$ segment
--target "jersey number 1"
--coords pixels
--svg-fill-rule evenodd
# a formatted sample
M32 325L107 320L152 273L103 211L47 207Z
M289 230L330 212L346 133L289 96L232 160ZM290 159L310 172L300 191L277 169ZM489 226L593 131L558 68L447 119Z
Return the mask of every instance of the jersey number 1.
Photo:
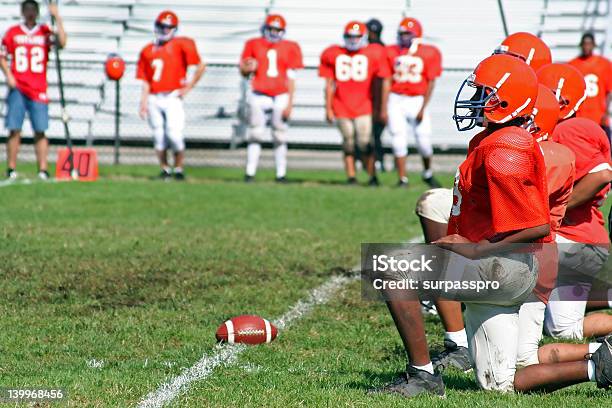
M276 49L269 49L267 52L268 65L268 69L266 75L271 78L275 78L279 76L277 59L278 55Z
M44 66L45 50L41 47L32 47L30 50L30 55L28 55L28 49L23 46L19 46L14 50L15 66L16 71L23 74L29 70L33 73L44 73Z

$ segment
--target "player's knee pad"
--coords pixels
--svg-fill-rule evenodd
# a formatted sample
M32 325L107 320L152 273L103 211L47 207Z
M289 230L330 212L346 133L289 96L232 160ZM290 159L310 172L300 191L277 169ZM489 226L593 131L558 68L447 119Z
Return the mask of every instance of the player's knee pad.
M392 138L392 147L393 153L395 157L403 157L407 156L408 152L408 142L406 137L401 135L394 135Z
M453 202L453 194L452 189L442 188L437 188L435 189L431 189L423 193L419 198L416 205L416 212L418 216L440 223L448 223Z
M155 150L161 151L167 149L167 145L166 136L163 128L155 128L153 130L154 146Z
M171 149L175 152L181 152L185 150L185 146L184 137L181 131L172 131L168 132L168 139Z

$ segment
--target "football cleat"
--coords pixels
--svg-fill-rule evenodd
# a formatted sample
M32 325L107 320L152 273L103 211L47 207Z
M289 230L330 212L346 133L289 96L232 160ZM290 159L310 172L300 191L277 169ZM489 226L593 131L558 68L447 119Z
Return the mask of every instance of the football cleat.
M406 177L402 177L397 183L397 187L406 188L409 186L409 179Z
M612 335L607 335L604 339L601 346L592 354L590 358L595 363L595 377L598 388L608 388L612 387Z
M39 171L37 175L40 180L43 181L47 181L50 179L50 175L49 175L48 171L44 170L40 171Z
M445 349L432 358L432 365L437 369L442 367L447 368L452 367L464 372L469 372L474 368L469 353L468 348L459 346L453 341L445 339L444 344Z
M426 177L422 177L423 181L431 188L440 188L442 187L438 180L432 175L433 176Z
M185 181L185 177L186 179L184 172L180 171L175 171L173 174L175 180L180 181Z
M245 174L244 178L244 182L247 183L251 183L255 181L255 177L253 176L247 175Z
M278 177L275 179L276 183L283 184L287 184L288 182L287 178L284 176L282 177Z
M6 178L10 180L14 180L18 178L18 173L13 169L8 168L6 174Z
M380 186L380 183L377 177L378 176L372 176L369 181L368 184L368 185L372 187L376 187Z
M168 181L171 179L172 175L170 172L164 169L162 169L159 175L159 179L160 179L164 181Z
M350 185L357 185L358 183L357 184L357 179L354 177L349 177L347 180L347 184Z
M441 397L445 397L445 386L441 375L437 372L434 374L408 366L407 371L391 383L377 389L370 391L369 394L377 394L382 393L397 394L407 398L411 398L423 394L430 394Z

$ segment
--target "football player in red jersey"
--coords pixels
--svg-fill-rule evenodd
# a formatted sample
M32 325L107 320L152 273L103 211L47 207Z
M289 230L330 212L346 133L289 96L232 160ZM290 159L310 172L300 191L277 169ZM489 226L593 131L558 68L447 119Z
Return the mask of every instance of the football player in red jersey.
M448 261L441 280L451 279L458 272L462 282L494 281L504 277L495 296L452 290L435 294L449 300L461 300L465 302L469 350L479 385L487 390L512 391L518 348L518 317L520 305L529 297L536 283L538 268L533 254L526 252L506 253L514 244L540 242L551 235L544 158L533 136L521 127L532 113L538 91L537 77L531 68L519 59L508 55L494 55L482 61L461 87L456 98L454 118L460 131L472 129L479 124L486 128L471 140L466 160L458 167L447 235L433 242L442 248L437 254ZM397 292L388 290L383 293L388 300L387 304L409 355L406 375L380 390L410 397L423 393L445 394L441 375L435 374L430 357L417 293L407 290ZM418 282L430 278L412 270L406 274ZM470 89L474 90L474 95L463 96Z
M176 36L179 23L177 15L171 11L163 11L158 16L154 25L155 41L146 45L140 53L136 76L143 84L142 88L140 106L140 115L143 120L147 118L153 132L154 144L161 168L160 179L167 180L174 174L175 180L185 180L183 168L185 145L183 132L185 124L185 115L182 101L195 86L204 74L206 68L199 55L195 41L190 38ZM168 150L172 150L174 154L174 169L170 168L167 156ZM186 80L188 66L197 67L190 81Z
M593 281L597 277L608 257L610 241L604 226L604 220L599 208L605 200L612 177L612 169L610 165L610 145L604 131L592 120L574 117L586 94L585 82L580 72L569 64L551 64L539 69L538 74L540 81L555 93L561 106L560 122L552 134L552 140L570 148L576 156L576 179L564 219L559 229L556 240L559 247L559 277L547 308L545 328L550 335L556 338L581 339L585 337L606 335L612 331L612 316L605 314L592 314L585 316ZM576 263L576 256L579 252L581 263Z
M242 75L247 78L252 76L252 91L249 95L247 102L249 109L249 127L245 181L249 182L254 179L257 168L267 120L271 123L276 167L276 181L281 183L286 181L287 154L287 140L288 122L292 112L295 89L296 72L303 67L302 54L299 45L293 41L285 40L286 22L282 15L272 14L266 17L262 30L262 36L248 40L242 53L239 67Z
M387 104L390 82L390 70L385 58L385 48L378 44L367 44L367 29L364 23L352 20L344 28L344 46L335 45L328 47L322 54L320 60L319 75L325 79L325 98L326 118L329 123L336 121L343 138L344 164L349 184L355 184L355 144L357 144L362 155L362 160L370 178L369 184L374 186L379 184L376 176L372 141L372 82L375 77L384 78L382 93L381 110L382 119L386 120Z
M59 12L56 4L49 4L48 8L51 15L55 18L57 28L55 45L53 42L53 32L49 26L38 24L39 6L35 0L26 0L21 3L21 10L24 21L8 29L2 40L2 47L0 53L0 66L6 78L9 89L7 103L6 128L10 131L7 143L7 178L12 179L17 178L16 167L17 157L21 139L21 131L26 112L28 113L34 134L35 148L38 166L38 178L45 180L49 178L47 167L48 141L45 136L45 132L48 128L47 64L51 47L56 46L62 48L66 45L67 38ZM9 57L11 60L10 69L8 61Z
M609 97L612 92L612 64L606 57L592 53L596 45L593 33L588 32L582 35L580 44L581 50L581 55L569 61L569 64L575 67L584 75L587 86L587 96L580 109L577 114L577 117L584 117L593 120L603 128L610 139L610 128L608 108L610 97Z
M406 158L408 151L408 134L414 135L417 147L423 161L424 170L422 176L423 180L432 188L441 187L433 176L431 168L431 159L433 155L433 150L431 142L431 120L426 109L433 93L436 78L442 74L442 59L440 51L434 46L422 42L422 27L417 19L406 17L400 23L397 36L397 44L386 47L389 63L393 70L391 90L388 103L388 126L392 137L393 147L399 179L398 186L408 186L408 180L406 173Z

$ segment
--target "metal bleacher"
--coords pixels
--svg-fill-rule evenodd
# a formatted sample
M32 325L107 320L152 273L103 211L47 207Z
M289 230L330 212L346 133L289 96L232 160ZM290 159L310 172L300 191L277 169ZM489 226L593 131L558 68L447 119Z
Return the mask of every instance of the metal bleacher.
M140 84L135 78L135 63L143 46L152 39L153 20L161 10L169 8L176 12L181 20L180 33L195 38L202 56L209 66L202 82L186 99L187 122L186 135L189 141L228 145L232 139L235 114L240 97L240 78L236 66L244 41L259 34L259 28L266 13L272 11L282 13L288 21L287 38L298 41L304 53L307 68L299 75L290 141L292 145L337 148L341 142L337 130L324 122L322 83L316 69L321 51L327 46L341 41L343 25L350 19L379 18L384 24L383 40L389 44L395 41L395 28L403 15L416 16L423 23L425 40L440 47L443 55L444 73L438 81L430 109L434 125L433 143L438 149L463 148L471 134L458 134L451 119L454 96L460 83L477 62L488 55L503 40L504 32L497 1L488 0L465 0L458 2L435 0L380 0L374 3L343 0L175 0L64 0L60 8L69 36L68 46L62 53L71 127L75 139L100 142L114 137L115 86L103 77L103 62L109 53L118 52L128 61L128 70L121 84L121 136L123 140L148 142L150 132L146 123L137 116ZM504 0L503 4L509 30L539 33L553 47L553 58L565 61L576 54L579 35L586 29L594 29L598 40L605 42L611 22L608 0ZM52 120L49 137L63 139L58 102L57 77L52 60L49 74ZM19 1L0 0L0 26L5 28L19 21ZM386 134L383 142L390 143ZM42 15L48 14L43 6Z

